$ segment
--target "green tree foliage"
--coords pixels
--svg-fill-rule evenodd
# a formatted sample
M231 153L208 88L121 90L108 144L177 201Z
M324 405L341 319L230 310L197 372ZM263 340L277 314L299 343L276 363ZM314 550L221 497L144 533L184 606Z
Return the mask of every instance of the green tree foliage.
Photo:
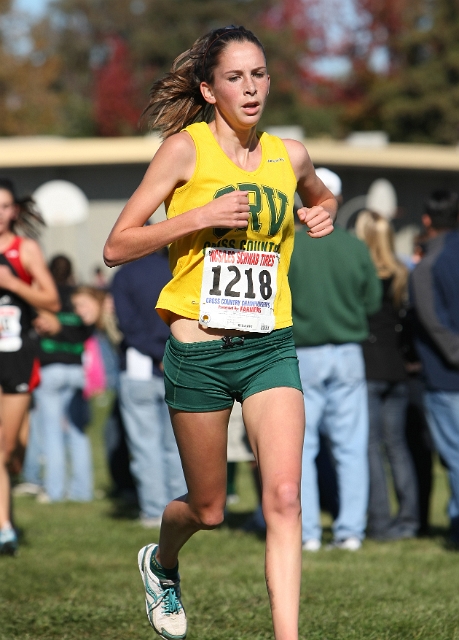
M16 73L10 74L4 83L15 96L30 84L34 94L32 102L22 99L23 114L18 101L10 98L10 124L0 124L0 135L20 133L52 133L74 136L113 135L132 135L140 132L137 121L147 101L149 88L154 80L168 71L174 58L210 29L229 24L242 24L256 33L265 45L272 81L270 98L262 125L301 124L309 135L330 131L336 118L336 107L330 104L328 85L322 85L309 70L309 62L322 53L324 38L324 22L314 8L319 0L52 0L46 16L31 29L32 52L13 61L20 66L19 75L25 80L19 81ZM7 0L0 0L0 7L9 8ZM33 121L32 113L41 115ZM43 115L46 105L48 121Z
M459 141L459 3L455 0L382 0L361 0L362 15L366 15L367 46L349 51L353 64L353 71L347 83L345 93L346 106L343 121L348 129L382 129L388 132L391 140L396 141L426 143L455 144ZM388 57L388 69L386 73L376 73L370 66L372 47L384 46Z
M12 0L0 0L0 16L4 15L10 12L11 10Z
M44 46L39 29L35 34L36 49L25 55L18 46L18 34L24 26L24 18L12 10L12 2L8 0L0 0L0 135L28 135L54 133L58 125L57 118L59 113L60 97L51 89L61 72L60 63L55 55L45 56L40 52Z
M308 136L324 134L343 135L352 130L385 129L393 141L456 144L459 140L459 0L354 0L356 28L342 27L340 41L334 43L332 53L347 56L352 71L342 80L325 80L314 73L313 62L329 51L330 24L340 13L340 0L52 0L46 16L30 28L30 50L24 52L17 46L14 25L20 18L13 10L13 0L0 0L0 135L56 134L78 136L140 134L138 119L145 105L151 83L168 70L174 58L209 29L228 24L243 24L254 31L265 45L272 82L271 94L261 125L301 124ZM373 65L377 52L387 57L387 68L382 71Z

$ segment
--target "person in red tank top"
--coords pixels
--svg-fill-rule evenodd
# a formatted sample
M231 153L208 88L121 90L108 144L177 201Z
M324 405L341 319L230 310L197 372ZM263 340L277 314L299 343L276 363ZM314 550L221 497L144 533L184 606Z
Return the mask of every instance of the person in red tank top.
M18 199L13 184L10 180L0 178L0 554L15 554L17 547L17 537L10 520L10 485L8 469L18 444L20 429L29 408L32 389L39 384L39 368L30 334L35 309L43 309L55 312L59 310L58 294L38 243L31 236L35 236L43 222L31 198Z

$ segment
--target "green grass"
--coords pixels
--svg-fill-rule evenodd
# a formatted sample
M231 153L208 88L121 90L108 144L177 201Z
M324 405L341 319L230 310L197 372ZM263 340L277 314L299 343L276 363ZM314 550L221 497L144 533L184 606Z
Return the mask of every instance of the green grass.
M148 624L144 610L142 586L136 564L137 550L156 538L157 532L145 531L130 517L122 517L116 504L107 498L100 498L89 504L62 504L40 505L30 498L17 498L16 519L24 534L18 558L0 557L0 640L81 640L85 639L138 640L156 637ZM300 638L311 640L403 640L412 639L459 640L459 554L445 550L447 488L444 471L437 466L432 520L438 534L430 538L382 544L366 541L361 552L322 551L304 556L300 627ZM189 617L189 640L258 640L272 638L270 616L263 574L264 542L255 536L239 531L236 526L254 506L255 499L248 468L241 464L238 484L242 499L232 510L227 524L215 531L199 533L188 542L181 556L181 566L184 601ZM96 468L96 483L99 491L108 489L108 480L104 464L100 420L107 408L99 404L91 430ZM329 520L324 516L325 534L330 539Z

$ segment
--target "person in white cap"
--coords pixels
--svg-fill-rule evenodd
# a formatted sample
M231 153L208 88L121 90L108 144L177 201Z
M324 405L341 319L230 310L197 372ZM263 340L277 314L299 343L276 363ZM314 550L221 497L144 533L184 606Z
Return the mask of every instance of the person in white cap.
M340 178L337 174L330 170L324 167L316 168L316 174L332 193L339 202L342 198L342 182Z
M316 463L320 442L320 432L327 436L336 468L339 499L339 510L333 524L333 537L332 547L354 551L360 548L365 529L369 487L367 446L368 440L368 422L367 391L361 343L368 335L367 316L378 310L381 299L381 286L365 243L337 227L332 234L313 243L302 227L296 233L294 250L289 273L293 304L293 334L298 356L307 420L302 462L302 524L303 550L316 552L321 546L320 510ZM317 169L316 173L335 197L341 194L341 181L337 175L327 169Z

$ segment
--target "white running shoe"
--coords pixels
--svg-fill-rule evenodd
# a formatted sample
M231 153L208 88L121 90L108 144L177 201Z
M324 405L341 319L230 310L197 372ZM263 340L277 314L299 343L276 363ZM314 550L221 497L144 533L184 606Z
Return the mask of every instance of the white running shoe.
M41 490L37 495L36 501L40 504L50 504L52 501L48 494L43 490Z
M156 528L160 529L162 521L162 516L153 517L149 517L143 514L142 513L139 517L138 523L146 529Z
M335 540L327 546L327 549L339 549L343 550L356 551L360 549L362 545L361 541L357 536L352 536L342 540Z
M176 581L158 578L152 571L150 567L151 554L156 550L158 545L153 544L143 547L138 554L138 564L145 590L146 598L146 613L152 627L163 640L181 640L186 638L187 628L187 623L185 611L181 602L180 576Z
M23 482L14 486L11 490L12 495L16 497L29 496L36 496L42 491L42 487L36 484L27 482Z
M302 548L304 551L313 552L318 552L321 547L321 541L318 539L308 539L303 543Z

